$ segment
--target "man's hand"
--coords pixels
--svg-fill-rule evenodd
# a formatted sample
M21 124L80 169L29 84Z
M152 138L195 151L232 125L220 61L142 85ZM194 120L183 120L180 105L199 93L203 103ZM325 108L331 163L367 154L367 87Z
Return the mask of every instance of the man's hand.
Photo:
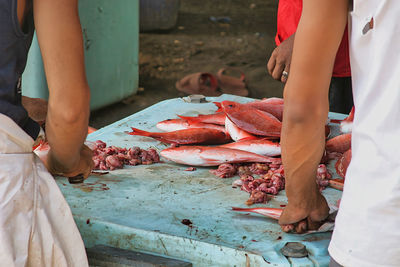
M267 67L268 71L273 78L284 83L288 80L287 79L290 68L291 61L293 49L294 39L295 34L293 34L282 42L279 46L274 49L268 62Z
M292 200L287 206L284 210L279 220L279 224L280 224L284 232L293 232L299 234L303 233L309 230L315 230L319 228L323 222L329 215L329 208L327 203L324 197L318 191L314 194L310 194L308 199L300 199L296 201Z
M27 111L30 118L32 118L32 119L40 124L44 123L46 119L48 106L48 102L46 100L38 98L32 98L24 96L22 96L22 104Z
M90 174L94 166L92 158L92 150L85 145L83 145L80 152L80 156L78 160L71 166L66 166L59 162L53 153L52 155L51 148L45 160L45 165L50 173L54 175L59 175L67 177L74 177L78 175L83 175L85 180Z

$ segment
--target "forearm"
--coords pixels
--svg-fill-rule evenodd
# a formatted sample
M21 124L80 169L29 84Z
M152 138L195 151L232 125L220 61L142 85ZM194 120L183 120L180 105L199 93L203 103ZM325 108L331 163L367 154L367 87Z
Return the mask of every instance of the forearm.
M50 100L49 103L48 113L46 121L46 136L50 145L51 149L50 153L53 158L64 167L66 171L75 166L79 160L80 151L87 135L87 131L89 114L89 103L87 100L87 104L80 103L77 108L80 112L76 115L73 111L69 114L65 114L65 111L61 107ZM88 96L80 96L83 98L88 98Z
M316 171L324 150L324 142L325 138L324 127L328 112L328 92L335 56L342 37L346 22L347 0L336 1L332 0L322 2L317 0L304 0L303 13L296 34L293 53L290 77L284 90L285 106L281 139L282 151L282 157L285 168L286 184L286 191L289 202L302 208L313 205L306 200L312 201L314 195L319 194L315 182Z
M82 145L86 137L88 124L90 91L86 79L84 65L83 43L81 29L78 16L77 1L49 0L34 0L35 22L39 44L41 49L49 90L49 95L48 112L46 120L46 133L51 149L51 154L57 162L60 162L65 169L73 168L79 160L79 156Z
M324 150L325 137L324 126L326 119L325 113L317 114L308 114L303 120L298 120L298 112L295 118L290 115L293 111L289 108L285 110L287 115L283 120L283 124L281 142L283 163L285 167L286 187L286 192L289 202L299 208L308 209L315 203L309 203L307 200L313 201L318 193L316 181L316 171ZM303 107L306 109L309 107Z

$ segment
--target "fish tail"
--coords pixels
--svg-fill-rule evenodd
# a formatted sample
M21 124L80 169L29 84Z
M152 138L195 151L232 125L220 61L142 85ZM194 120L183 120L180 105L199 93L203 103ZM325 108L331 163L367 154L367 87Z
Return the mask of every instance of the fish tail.
M135 128L131 127L132 131L133 132L128 132L129 135L133 135L146 136L150 136L153 134L147 131L142 130Z
M232 207L232 210L236 211L245 212L252 212L260 214L264 216L269 217L275 219L279 219L280 215L281 215L283 210L282 209L272 208L244 208Z

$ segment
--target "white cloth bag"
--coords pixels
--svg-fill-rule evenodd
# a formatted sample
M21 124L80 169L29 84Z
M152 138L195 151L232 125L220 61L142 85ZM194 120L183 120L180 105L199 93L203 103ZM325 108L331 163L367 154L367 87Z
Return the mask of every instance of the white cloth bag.
M0 266L58 266L89 266L83 242L72 216L70 209L57 185L40 160L32 151L33 140L8 117L0 114Z

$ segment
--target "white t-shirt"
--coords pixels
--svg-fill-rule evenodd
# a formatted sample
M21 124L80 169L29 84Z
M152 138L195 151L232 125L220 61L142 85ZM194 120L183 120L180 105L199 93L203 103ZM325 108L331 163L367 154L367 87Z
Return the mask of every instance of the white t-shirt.
M355 113L352 140L352 160L348 170L342 200L329 250L332 257L340 264L346 266L400 266L400 0L354 0L353 10L350 14L350 59L352 72Z

